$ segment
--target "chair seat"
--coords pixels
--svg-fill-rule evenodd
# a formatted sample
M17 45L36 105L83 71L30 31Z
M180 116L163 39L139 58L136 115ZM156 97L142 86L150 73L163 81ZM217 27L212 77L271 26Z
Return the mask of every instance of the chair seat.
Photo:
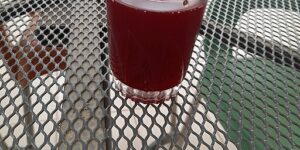
M44 44L42 43L48 39L39 39L38 36L41 35L40 37L49 37L50 35L42 35L44 30L49 30L46 28L39 28L37 25L38 17L39 19L38 13L31 13L29 18L25 14L23 17L23 24L17 23L21 21L15 20L16 24L7 23L9 24L2 23L0 27L0 31L2 34L0 44L0 51L4 58L7 65L8 69L12 75L16 78L22 86L26 86L29 81L39 76L51 73L54 71L63 70L66 68L66 63L65 58L67 54L65 43L59 45L56 38L56 45ZM55 33L57 35L52 35L58 37L60 33ZM36 32L39 29L43 31ZM57 31L61 31L58 28ZM38 33L38 35L35 34ZM64 41L64 39L61 40Z
M35 45L22 47L18 46L13 47L12 49L6 45L2 40L0 43L1 52L3 55L6 62L9 67L11 72L14 74L21 73L23 70L29 80L31 80L37 76L37 74L42 75L50 73L54 71L66 69L66 63L65 58L67 54L67 49L62 47L48 47L39 45L33 46Z

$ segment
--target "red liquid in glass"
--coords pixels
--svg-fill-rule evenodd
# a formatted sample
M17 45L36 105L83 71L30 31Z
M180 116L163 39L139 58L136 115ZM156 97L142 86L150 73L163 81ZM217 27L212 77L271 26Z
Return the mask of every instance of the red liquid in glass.
M110 62L113 73L116 78L127 85L133 88L145 91L159 91L169 89L180 84L186 73L196 36L200 28L202 18L205 10L206 0L193 0L189 1L188 5L184 6L183 1L177 0L156 1L146 0L107 0L108 13L109 43Z

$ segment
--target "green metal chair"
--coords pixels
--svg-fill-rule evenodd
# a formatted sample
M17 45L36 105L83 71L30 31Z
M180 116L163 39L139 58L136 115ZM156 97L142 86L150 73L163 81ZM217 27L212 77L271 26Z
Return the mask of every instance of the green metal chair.
M275 2L263 0L264 1L256 1L246 0L242 1L234 0L216 0L210 3L207 13L207 17L205 22L207 26L203 27L203 30L215 32L206 32L203 43L207 61L199 85L200 95L206 99L209 109L214 112L218 119L224 127L228 135L229 140L235 143L239 149L300 149L300 71L295 60L300 60L287 52L276 51L259 44L270 43L273 41L264 41L260 43L255 41L255 37L252 37L252 44L247 42L249 36L234 29L241 16L249 10L256 8L282 8L296 11L300 7L300 3L296 5L296 1L286 1ZM232 55L233 49L233 45L245 51L250 51L250 58L238 59ZM238 41L231 40L229 36L235 36ZM239 37L246 37L245 41ZM231 30L226 33L226 29ZM276 55L278 52L281 56Z

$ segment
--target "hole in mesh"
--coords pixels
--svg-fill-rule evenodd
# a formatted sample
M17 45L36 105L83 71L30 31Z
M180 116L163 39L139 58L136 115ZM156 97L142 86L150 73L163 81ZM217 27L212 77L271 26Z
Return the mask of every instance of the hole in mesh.
M27 144L27 139L26 135L23 135L18 141L18 146L23 147L25 147Z
M88 33L88 37L91 39L93 36L94 38L94 34L95 33L92 32Z
M88 123L88 127L93 130L96 129L97 125L97 120L94 118L93 118L89 120Z
M101 61L103 61L107 59L107 56L103 53L101 53L100 57Z
M43 46L47 46L48 44L48 40L45 39L41 41L41 43Z
M55 4L51 4L51 5L48 6L52 8L55 7ZM49 4L52 2L45 2Z
M53 47L55 45L57 45L59 44L59 40L57 39L53 39L51 43L52 43ZM61 46L60 44L59 46Z
M82 98L89 100L91 99L91 93L86 90L84 90L83 93L81 93ZM87 79L87 81L88 81L88 80Z
M3 108L7 107L10 103L10 99L9 98L4 95L6 95L5 92L7 90L1 89L0 92L1 96L1 100L0 103ZM5 113L5 110L4 111Z
M99 149L98 142L96 140L92 140L92 141L88 143L88 149Z
M13 80L9 80L11 81L7 82L6 86L8 90L10 90L14 88L15 86L15 82Z
M10 116L9 120L9 124L14 124L20 121L20 112L19 114L20 110L21 109L16 109L15 108L14 113L17 113L15 115L11 116ZM5 111L9 110L7 111L12 111L8 109Z
M48 34L48 40L53 40L54 38L54 34L50 34L49 36Z
M53 32L55 33L53 34L57 34L56 35L60 33L60 29L56 28L56 30L55 28Z
M104 32L100 32L99 35L100 33L100 37L104 37L105 33L104 35Z
M7 16L7 11L6 13L5 11L1 13L2 18L3 17Z
M14 8L10 8L6 11L11 12L15 9Z
M103 27L102 30L102 31L106 33L107 31L107 27Z
M83 21L84 24L88 24L89 22L89 21L86 17Z
M95 138L101 141L103 141L105 138L104 128L98 128L95 134Z
M23 8L21 7L19 8L17 8L17 12L19 12L19 13L23 11Z
M205 132L204 132L201 138L204 139L206 139L202 142L207 144L210 145L212 144L212 139L210 135Z
M13 142L15 142L15 140L10 136L8 136L5 140L4 138L5 141L3 142L7 143L8 146L11 147L13 146Z
M83 126L83 120L79 119L77 119L74 123L73 125L74 127L77 132L81 130Z
M47 105L47 110L50 114L54 114L54 112L57 107L57 103L52 101L51 103ZM55 118L54 117L54 119L55 119Z
M78 150L82 148L82 145L80 141L76 141L76 142L72 144L72 149L78 149Z
M129 149L128 143L127 140L126 140L123 138L121 138L118 142L118 147L121 147L125 149Z
M40 113L38 116L38 120L43 121L48 120L50 116L43 110L41 109L43 109L42 105L37 105L41 107L40 111L41 110L39 113ZM38 107L35 108L38 109ZM42 113L41 114L41 112L42 112Z
M65 34L64 33L60 33L59 35L58 33L58 37L60 40L64 38L65 36ZM68 43L63 43L66 44Z
M47 137L50 137L51 135L55 135L55 131L54 133L51 133L55 130L54 125L54 123L52 121L48 121L50 122L45 123L41 126L44 126L42 128L45 133L46 133Z
M90 139L91 135L89 130L85 129L82 131L81 130L80 137L83 142L86 142Z
M50 145L48 144L47 144L43 146L41 150L47 150L51 149Z
M102 22L106 23L107 21L107 19L106 18L102 18L101 21Z
M106 44L108 41L108 37L104 37L103 40Z
M51 32L49 28L46 27L48 26L44 26L44 28L42 25L41 30L42 30L44 35L47 35L51 33L49 32Z
M55 24L62 24L63 21L61 19L57 19L55 22Z
M100 47L101 49L105 48L105 43L103 42L100 43Z
M41 133L40 133L35 137L34 142L35 140L35 144L38 148L42 148L41 147L45 141L45 136Z
M101 13L103 15L107 14L106 13L106 11L105 10L101 10L100 14ZM96 14L97 14L97 13L96 12Z

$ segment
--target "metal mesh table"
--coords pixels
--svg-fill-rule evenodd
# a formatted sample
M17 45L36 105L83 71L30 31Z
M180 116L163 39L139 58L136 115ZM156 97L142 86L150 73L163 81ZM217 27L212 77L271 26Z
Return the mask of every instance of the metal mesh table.
M105 1L97 0L0 0L0 7L0 58L0 145L1 149L300 149L300 21L300 2L296 0L214 0L210 1L195 45L187 75L182 83L177 97L162 104L148 105L134 103L120 95L112 81L111 73L108 63L106 6Z

